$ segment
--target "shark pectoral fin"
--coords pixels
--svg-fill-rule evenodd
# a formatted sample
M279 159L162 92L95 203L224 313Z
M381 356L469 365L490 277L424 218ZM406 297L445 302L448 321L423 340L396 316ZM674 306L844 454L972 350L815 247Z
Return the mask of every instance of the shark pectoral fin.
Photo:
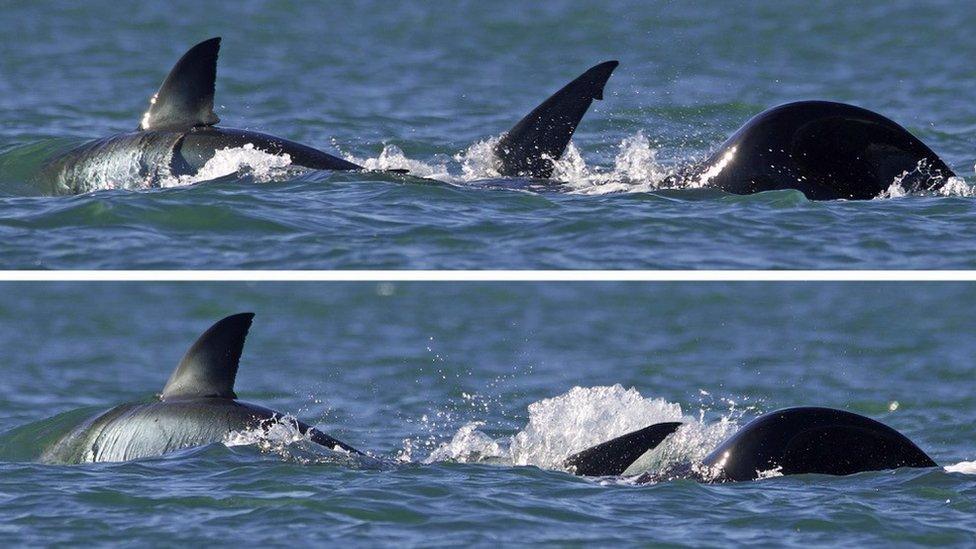
M564 466L580 476L609 476L620 475L636 460L646 452L655 448L666 438L683 424L679 422L666 422L652 425L643 429L629 433L579 452L567 458L564 462Z
M198 44L185 53L173 67L159 89L150 101L150 107L143 116L140 126L140 130L161 129L181 129L202 126L210 126L218 123L219 119L213 111L217 59L220 45L221 37L215 37Z
M356 455L365 455L363 452L341 441L332 437L317 429L309 427L307 431L312 442L333 450L339 449L346 452Z
M217 397L235 399L234 384L247 333L254 317L254 313L241 313L224 318L216 323L200 336L187 352L165 386L161 396L162 399L194 397Z
M593 67L555 93L521 120L501 138L493 150L500 161L500 174L506 176L521 176L539 178L547 178L551 176L554 166L554 161L561 157L577 126L594 99L602 99L605 85L612 73L619 63L615 61L608 61Z

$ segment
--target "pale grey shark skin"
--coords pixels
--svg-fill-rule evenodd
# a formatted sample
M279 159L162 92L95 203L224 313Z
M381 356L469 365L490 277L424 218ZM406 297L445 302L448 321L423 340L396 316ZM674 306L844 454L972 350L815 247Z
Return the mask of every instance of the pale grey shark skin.
M363 167L314 148L282 138L248 130L216 127L219 119L213 111L217 58L221 41L219 37L204 41L190 49L174 66L156 94L150 99L150 106L136 131L117 134L83 144L49 160L41 171L41 176L56 181L58 190L63 193L75 193L88 191L87 185L100 174L126 181L134 179L155 187L166 176L194 175L221 149L241 147L249 144L257 150L276 155L289 155L292 165L315 170L359 170Z
M284 414L256 405L237 400L233 385L244 342L253 314L244 313L228 317L216 323L197 340L184 357L158 399L151 402L122 404L84 421L47 448L40 458L42 462L71 464L101 462L115 462L160 456L177 451L226 441L231 433L268 428L280 421L290 421L298 431L314 443L328 449L361 455L360 451L300 421L285 418Z

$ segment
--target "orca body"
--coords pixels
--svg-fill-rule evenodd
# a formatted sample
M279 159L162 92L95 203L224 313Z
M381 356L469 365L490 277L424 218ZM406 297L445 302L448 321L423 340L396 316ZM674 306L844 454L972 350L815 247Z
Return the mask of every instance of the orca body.
M176 451L224 441L230 433L247 430L266 429L278 421L284 421L284 414L256 405L237 400L233 388L245 338L254 316L250 312L230 316L216 323L199 338L188 351L172 375L158 399L148 402L123 404L87 419L52 444L41 457L42 461L56 463L116 462L164 455ZM360 451L302 422L295 422L295 427L313 442L326 448L361 455Z
M704 459L701 468L693 468L688 464L676 467L666 477L685 476L708 482L726 482L756 480L769 473L785 475L812 474L843 475L905 467L935 467L936 463L904 435L881 423L867 417L837 409L814 407L794 407L765 414L750 422L721 444ZM566 466L577 474L587 476L603 476L620 475L640 456L653 449L680 427L680 423L662 423L622 436L573 455L564 462ZM657 476L645 474L639 480L647 482L655 480Z
M172 69L154 96L136 131L123 133L85 143L49 160L41 170L41 176L55 182L57 192L78 193L109 186L125 186L133 180L144 186L158 186L165 177L194 175L221 149L250 146L271 155L288 155L293 166L316 170L363 170L361 166L312 147L282 138L253 131L218 127L219 119L213 111L217 60L221 39L217 37L204 41L187 51ZM592 68L553 95L502 136L495 148L499 176L547 178L551 175L554 161L562 155L579 122L594 99L602 99L604 85L618 62L608 61Z
M786 104L764 111L750 120L724 143L702 164L679 177L736 194L749 194L771 190L796 189L812 200L869 199L879 197L898 179L907 192L935 190L955 174L931 149L900 125L875 112L848 104L824 101L804 101Z

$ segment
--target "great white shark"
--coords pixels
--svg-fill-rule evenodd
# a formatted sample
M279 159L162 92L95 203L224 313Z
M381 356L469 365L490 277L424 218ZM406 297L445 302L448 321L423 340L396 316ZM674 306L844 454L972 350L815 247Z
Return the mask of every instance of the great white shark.
M159 456L185 449L224 441L231 433L268 428L279 421L293 421L294 426L313 443L330 450L363 456L360 451L302 422L286 419L284 414L258 405L241 401L233 390L245 340L254 315L242 312L220 320L203 333L185 354L158 397L148 401L121 404L84 420L52 443L42 454L41 461L52 463L114 462Z
M154 186L164 177L196 175L219 150L249 146L272 155L289 155L292 165L313 170L365 170L362 166L307 145L259 132L217 126L220 120L213 110L218 54L222 38L215 37L193 46L178 60L154 95L136 130L117 134L85 143L51 158L42 169L41 176L56 183L58 192L75 193L91 190L88 182L93 179L136 179ZM609 60L591 68L555 93L502 135L494 149L497 170L500 176L513 177L548 178L552 174L554 162L562 155L582 117L595 99L602 99L604 86L618 63Z
M844 475L905 467L924 468L935 467L936 463L907 437L890 427L868 417L838 409L818 407L794 407L771 412L758 417L744 426L710 453L698 467L683 463L661 474L643 474L638 479L638 483L678 477L691 478L708 482L726 482L755 480L770 472L783 475L813 474ZM567 458L563 464L571 471L580 476L620 476L644 454L654 449L682 426L681 422L666 422L652 425L589 448Z

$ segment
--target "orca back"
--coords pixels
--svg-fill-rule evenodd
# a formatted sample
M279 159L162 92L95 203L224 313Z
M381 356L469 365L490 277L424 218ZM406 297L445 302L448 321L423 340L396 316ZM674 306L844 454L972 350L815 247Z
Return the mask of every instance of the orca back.
M932 190L955 173L926 145L900 125L872 111L851 105L824 101L803 101L775 107L755 116L727 140L703 165L697 175L706 184L736 194L750 194L769 190L798 189L812 200L847 199L871 199L883 194L898 178L907 191Z
M905 436L890 427L867 417L837 409L810 407L799 407L780 410L763 415L750 422L717 448L704 459L704 465L709 468L714 480L725 481L755 480L764 472L775 471L784 475L809 474L847 475L860 472L893 469L904 467L935 467L934 461Z

